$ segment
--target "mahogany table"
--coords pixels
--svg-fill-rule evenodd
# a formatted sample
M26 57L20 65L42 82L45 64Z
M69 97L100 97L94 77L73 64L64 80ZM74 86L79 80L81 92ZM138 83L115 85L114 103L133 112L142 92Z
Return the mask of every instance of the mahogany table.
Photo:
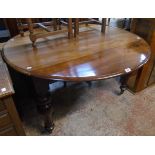
M147 43L143 39L136 35L126 31L122 29L117 28L107 27L105 34L100 33L100 28L96 27L94 28L86 28L86 30L82 30L77 38L68 39L66 34L61 34L54 36L37 40L36 47L32 47L28 32L27 31L23 38L19 35L8 41L5 45L3 51L3 57L7 64L12 68L17 71L21 73L32 77L34 84L35 89L38 96L38 108L40 113L44 114L45 121L45 126L46 130L51 131L53 128L53 123L49 116L49 112L52 106L51 101L51 97L48 92L49 88L49 82L58 80L65 81L76 81L74 82L85 81L102 80L118 76L122 77L120 89L122 94L126 87L126 83L130 74L144 65L148 60L150 56L150 49Z

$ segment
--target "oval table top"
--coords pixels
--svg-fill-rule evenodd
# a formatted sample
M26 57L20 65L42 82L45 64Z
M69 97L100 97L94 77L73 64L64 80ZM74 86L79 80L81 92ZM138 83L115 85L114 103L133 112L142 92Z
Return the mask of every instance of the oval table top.
M37 40L36 44L36 48L33 48L31 42L29 38L29 34L30 33L26 32L24 38L19 35L10 40L4 45L3 52L3 56L5 60L11 67L20 72L31 76L38 77L46 79L61 80L68 81L84 81L97 80L104 79L121 75L131 72L138 69L148 61L150 54L150 49L147 43L143 39L136 35L122 29L110 27L107 27L105 34L100 33L100 28L96 27L94 28L87 28L81 32L80 32L78 38L68 39L66 34L61 34Z

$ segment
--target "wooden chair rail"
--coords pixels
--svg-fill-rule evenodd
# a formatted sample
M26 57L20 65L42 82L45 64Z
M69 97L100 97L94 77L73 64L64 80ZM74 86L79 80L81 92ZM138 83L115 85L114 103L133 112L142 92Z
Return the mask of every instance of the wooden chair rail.
M106 23L106 18L102 18L102 20L100 21L96 19L90 18L87 19L89 20L80 21L79 18L76 18L74 24L74 37L76 37L79 33L79 26L85 24L86 24L86 26L89 24L94 24L101 25L101 32L104 33L105 33Z
M101 25L101 32L104 33L105 33L106 22L106 18L103 18L102 21L97 20L99 19L89 18L84 19L78 18L71 18L65 19L57 18L53 18L52 21L45 22L39 23L41 22L37 22L33 23L31 18L25 19L28 22L23 24L22 19L18 18L20 19L17 19L17 25L20 32L21 36L24 36L24 30L27 29L29 30L30 34L30 40L32 41L32 45L35 46L35 43L38 38L49 37L47 36L68 32L68 37L69 39L73 37L73 28L74 30L74 37L76 37L79 33L79 25L81 25L86 24L84 25L92 24L96 24ZM34 28L36 28L38 27L46 31L40 34L34 32ZM53 30L51 32L51 29L47 26L51 26L51 25L53 26ZM61 26L67 26L67 28L63 28L63 30Z
M37 23L33 23L31 18L26 19L27 23L22 24L22 19L18 18L17 21L17 25L20 32L21 36L24 36L24 29L28 29L30 33L30 40L32 41L32 45L35 46L35 43L38 38L47 37L51 35L55 35L61 33L68 32L68 37L69 39L72 38L73 34L72 29L72 20L70 17L68 20L67 27L65 30L64 27L62 31L61 26L62 24L63 26L63 24L60 19L56 18L53 18L53 20L49 22L38 23L37 21ZM34 28L35 28L38 27L46 31L47 32L44 32L40 34L38 34L34 32ZM52 30L48 27L46 26L53 26L53 30Z

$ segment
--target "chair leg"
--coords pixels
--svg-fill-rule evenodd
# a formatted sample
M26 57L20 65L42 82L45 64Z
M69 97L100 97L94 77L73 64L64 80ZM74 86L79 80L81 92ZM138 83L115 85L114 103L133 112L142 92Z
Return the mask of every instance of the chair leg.
M61 30L61 19L59 17L58 22L59 30Z
M28 26L30 34L30 39L32 42L32 46L35 47L35 43L36 39L33 34L33 26L32 19L30 18L27 19L28 25Z
M74 37L76 37L79 33L79 20L80 19L76 18L74 24Z
M18 27L21 37L25 36L24 35L24 32L21 18L17 18Z
M54 31L57 31L57 18L53 18L53 25Z
M73 36L72 21L72 18L68 18L68 37L70 40Z
M102 19L101 32L104 33L105 33L106 25L106 18L102 18Z
M112 18L108 18L108 27L110 24L110 19Z
M125 30L126 22L127 18L124 18L123 23L123 27Z

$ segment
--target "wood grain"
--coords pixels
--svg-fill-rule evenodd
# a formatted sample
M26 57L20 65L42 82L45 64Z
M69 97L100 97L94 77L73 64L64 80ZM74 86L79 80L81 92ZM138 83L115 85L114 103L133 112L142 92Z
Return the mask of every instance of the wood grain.
M117 28L107 27L104 35L100 31L100 26L96 26L92 28L88 26L83 31L82 29L77 38L68 39L66 34L61 34L54 36L52 36L37 40L37 47L35 48L31 47L31 42L29 38L29 34L27 32L23 38L19 35L10 40L5 44L3 52L3 56L5 60L11 67L20 72L31 76L38 77L46 79L69 81L87 81L104 79L112 77L121 75L126 73L125 69L130 68L131 72L139 68L147 62L150 56L150 49L147 43L141 38L136 35L121 29Z

